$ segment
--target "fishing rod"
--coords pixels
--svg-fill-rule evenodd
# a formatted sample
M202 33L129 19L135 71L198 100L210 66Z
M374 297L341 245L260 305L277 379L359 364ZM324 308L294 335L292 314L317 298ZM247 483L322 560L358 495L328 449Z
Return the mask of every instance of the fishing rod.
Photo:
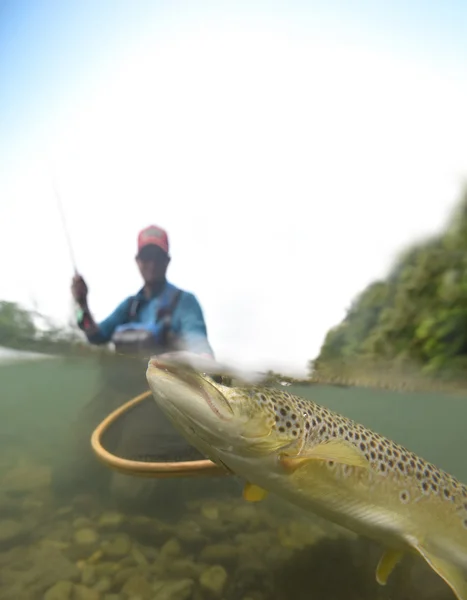
M60 215L61 219L63 228L67 242L70 257L74 272L76 276L78 273L75 257L67 224L60 195L59 194L54 181L53 179L52 184L56 198L58 208Z

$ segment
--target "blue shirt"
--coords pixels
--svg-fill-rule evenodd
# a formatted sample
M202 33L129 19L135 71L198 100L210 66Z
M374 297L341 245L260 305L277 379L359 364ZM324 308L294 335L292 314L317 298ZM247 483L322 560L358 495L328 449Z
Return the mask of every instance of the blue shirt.
M207 338L207 330L201 307L195 295L189 292L182 290L171 317L172 325L172 330L182 342L185 350L201 354L205 353L214 355ZM98 325L99 331L92 335L87 336L89 341L94 344L102 344L110 342L117 327L128 322L128 316L131 303L135 297L139 300L139 304L136 315L131 321L143 324L154 324L157 313L162 303L163 298L167 292L177 290L175 286L167 282L161 293L154 297L147 299L144 294L144 288L140 289L136 296L128 297L104 320Z

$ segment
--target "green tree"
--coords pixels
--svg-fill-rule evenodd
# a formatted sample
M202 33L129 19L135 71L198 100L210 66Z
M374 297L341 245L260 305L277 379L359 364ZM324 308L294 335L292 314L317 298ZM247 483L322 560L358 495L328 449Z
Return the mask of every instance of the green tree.
M398 257L386 280L372 283L355 299L342 322L330 330L326 336L317 358L310 362L310 369L325 371L350 363L364 365L377 364L417 365L421 373L445 377L460 376L467 377L467 187L443 233L407 249Z

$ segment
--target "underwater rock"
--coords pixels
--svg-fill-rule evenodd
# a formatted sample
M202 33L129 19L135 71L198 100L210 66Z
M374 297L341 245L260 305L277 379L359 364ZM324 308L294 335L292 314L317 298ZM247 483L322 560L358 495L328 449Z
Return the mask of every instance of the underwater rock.
M220 565L213 565L204 570L199 579L201 587L203 588L215 597L219 597L221 596L227 581L228 576L225 568Z
M99 592L100 593L104 593L110 591L112 587L112 582L110 578L109 577L105 577L101 579L93 586L93 589Z
M91 586L95 583L96 579L96 572L95 568L91 565L84 565L82 569L81 580L82 584L86 586Z
M145 566L149 565L148 560L142 551L135 546L133 545L130 552L131 558L134 563L139 566Z
M159 581L154 584L153 589L155 593L151 600L187 600L191 597L194 586L194 581L188 578L175 581Z
M130 539L128 535L124 534L119 534L112 540L108 540L102 543L102 549L105 555L109 557L123 557L129 554L132 544Z
M156 519L150 518L144 515L139 515L130 517L122 523L121 530L127 533L132 538L136 539L140 544L144 544L150 547L161 544L174 535L174 527Z
M76 584L73 588L71 600L100 600L100 595L98 591L92 589L80 584Z
M178 539L184 542L191 544L204 544L209 540L199 523L193 520L180 520L175 529L175 534Z
M195 562L190 558L171 559L166 565L163 565L164 571L172 576L189 579L198 579L202 572L206 567L207 565L200 564Z
M79 545L91 546L96 544L98 542L99 538L98 534L93 529L89 528L83 528L79 529L75 532L73 537L75 542Z
M316 543L326 536L325 532L318 526L312 523L306 523L302 521L292 521L289 523L279 526L278 531L278 537L281 545L286 548L297 549L303 548L309 545Z
M64 581L78 581L80 577L80 570L72 563L57 549L42 546L34 549L18 548L17 552L11 552L9 567L14 576L9 586L1 590L0 597L4 600L18 600L23 595L30 594L34 599L40 597L57 582ZM2 580L5 580L8 572L2 564Z
M201 508L201 513L206 519L213 520L218 520L219 518L219 510L218 506L214 505L211 503L204 503Z
M143 600L150 600L153 595L153 589L147 579L141 575L134 575L127 579L127 580L120 591L130 597L134 596L140 598Z
M175 538L171 538L161 547L160 552L160 556L162 560L169 558L179 557L182 553L182 548L180 542Z
M98 527L105 529L117 529L121 526L125 519L123 514L119 512L115 511L108 511L103 513L98 520Z
M52 587L48 589L44 595L44 600L70 600L73 587L73 583L69 581L59 581L52 586Z

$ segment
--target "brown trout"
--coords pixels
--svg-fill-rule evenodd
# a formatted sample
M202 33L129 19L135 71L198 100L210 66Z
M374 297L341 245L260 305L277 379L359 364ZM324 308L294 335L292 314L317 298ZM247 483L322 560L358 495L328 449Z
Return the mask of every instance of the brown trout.
M150 360L146 375L155 400L181 434L210 460L245 480L244 498L251 501L261 500L269 491L296 505L381 544L383 551L376 572L377 582L384 586L393 570L407 552L419 553L436 573L450 586L458 600L467 600L467 487L445 472L398 444L335 412L282 390L249 385L231 388L216 383L208 376L160 358Z

